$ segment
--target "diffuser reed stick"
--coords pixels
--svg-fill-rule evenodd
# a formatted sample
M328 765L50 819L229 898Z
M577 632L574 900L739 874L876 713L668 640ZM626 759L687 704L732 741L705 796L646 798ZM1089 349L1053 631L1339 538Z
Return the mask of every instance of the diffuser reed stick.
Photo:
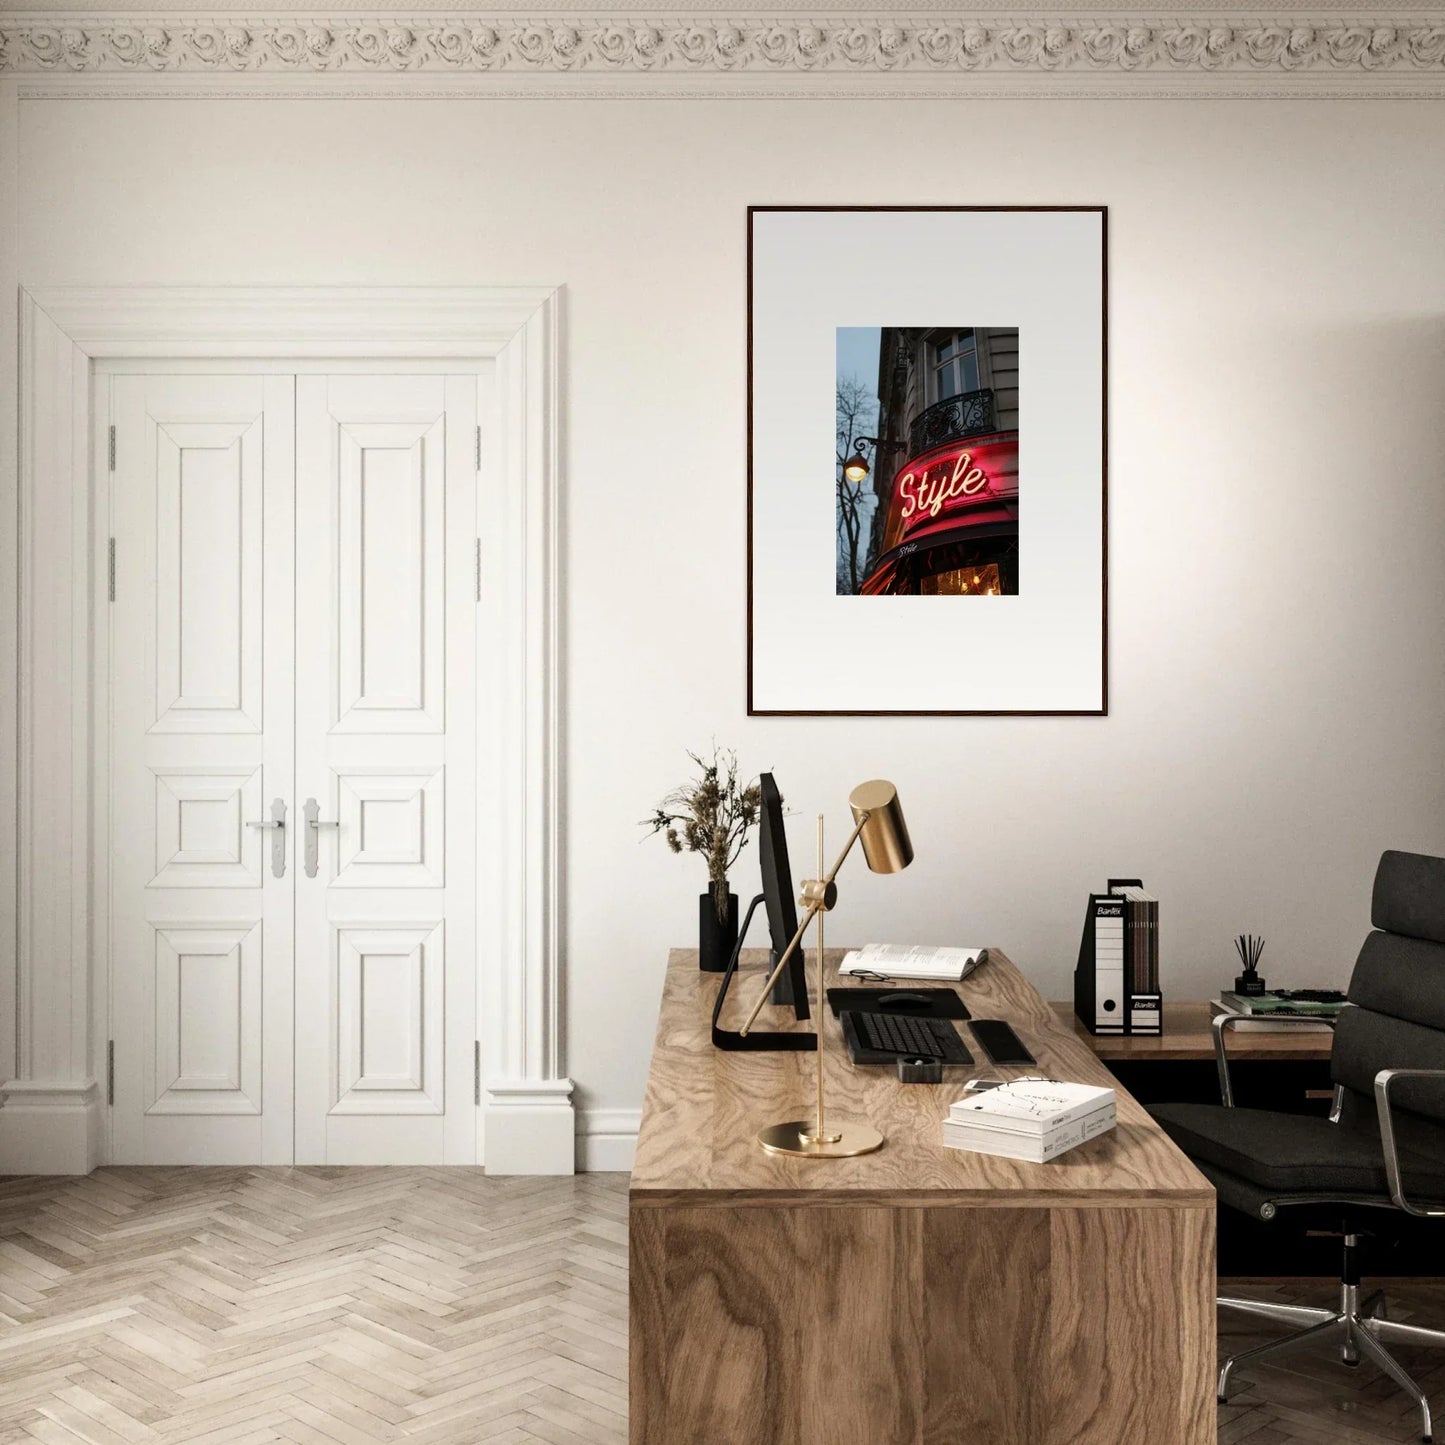
M1265 941L1262 937L1250 934L1241 934L1233 942L1244 971L1236 979L1235 992L1256 997L1266 991L1264 980L1258 976L1258 967Z

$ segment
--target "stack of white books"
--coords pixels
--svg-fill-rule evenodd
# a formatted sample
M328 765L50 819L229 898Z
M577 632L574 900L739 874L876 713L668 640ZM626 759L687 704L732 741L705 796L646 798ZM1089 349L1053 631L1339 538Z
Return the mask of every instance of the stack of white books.
M958 947L869 944L863 948L846 953L839 970L842 975L877 975L885 977L960 982L983 961L985 950Z
M1109 1088L1040 1079L1022 1079L995 1088L970 1093L953 1103L942 1127L945 1146L1041 1163L1052 1159L1115 1127L1116 1117L1115 1092Z

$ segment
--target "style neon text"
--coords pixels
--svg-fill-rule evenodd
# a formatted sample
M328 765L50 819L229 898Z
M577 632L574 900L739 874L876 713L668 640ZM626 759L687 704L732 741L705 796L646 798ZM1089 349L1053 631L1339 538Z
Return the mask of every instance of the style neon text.
M982 469L972 466L971 452L962 452L955 460L950 473L946 463L932 473L927 467L920 473L909 471L900 478L898 486L903 505L900 515L905 522L918 516L937 517L947 504L957 499L974 496L988 487L988 479Z

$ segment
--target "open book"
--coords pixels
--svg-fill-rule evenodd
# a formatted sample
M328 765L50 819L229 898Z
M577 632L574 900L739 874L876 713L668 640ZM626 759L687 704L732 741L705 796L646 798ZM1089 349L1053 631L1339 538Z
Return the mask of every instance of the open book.
M987 958L987 950L980 948L870 944L846 954L839 970L842 975L874 974L887 978L920 979L957 982L963 979Z

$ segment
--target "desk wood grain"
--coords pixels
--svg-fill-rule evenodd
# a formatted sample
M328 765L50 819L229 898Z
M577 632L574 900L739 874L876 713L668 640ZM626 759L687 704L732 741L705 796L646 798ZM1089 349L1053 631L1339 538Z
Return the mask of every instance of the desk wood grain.
M698 973L695 952L675 949L669 960L632 1179L631 1200L641 1206L707 1197L708 1201L832 1201L927 1204L961 1202L1001 1207L1064 1201L1072 1206L1213 1203L1213 1189L1135 1100L1119 1091L1117 1129L1055 1161L1042 1165L941 1148L941 1122L970 1077L1011 1077L1040 1072L1071 1081L1118 1087L1113 1075L1006 957L999 953L957 988L974 1018L1006 1018L1038 1060L1038 1068L1000 1069L987 1065L976 1042L963 1030L979 1067L954 1071L943 1085L903 1087L889 1070L853 1067L830 1010L825 1022L825 1092L830 1112L872 1123L886 1136L883 1150L857 1159L823 1162L766 1155L753 1140L766 1124L810 1115L812 1109L814 1056L810 1053L727 1053L712 1047L709 1022L720 976ZM765 976L766 953L749 949L730 993L724 1022L735 1028L744 1020ZM781 1010L769 1008L759 1027L811 1030ZM843 950L829 950L829 987L856 984L835 974Z
M762 1125L809 1112L813 1055L715 1052L708 1029L718 977L698 974L694 953L676 950L670 957L631 1191L631 1445L1165 1445L1207 1445L1214 1440L1214 1191L1122 1089L1117 1130L1045 1166L943 1149L940 1122L969 1073L938 1086L902 1086L888 1070L853 1068L829 1012L823 1052L830 1108L872 1121L888 1140L879 1153L850 1161L795 1160L763 1154L752 1138ZM1114 1085L1108 1071L1005 958L999 956L959 988L975 1017L1007 1017L1048 1072L1070 1079ZM740 1021L762 981L763 954L752 953L731 1005Z

